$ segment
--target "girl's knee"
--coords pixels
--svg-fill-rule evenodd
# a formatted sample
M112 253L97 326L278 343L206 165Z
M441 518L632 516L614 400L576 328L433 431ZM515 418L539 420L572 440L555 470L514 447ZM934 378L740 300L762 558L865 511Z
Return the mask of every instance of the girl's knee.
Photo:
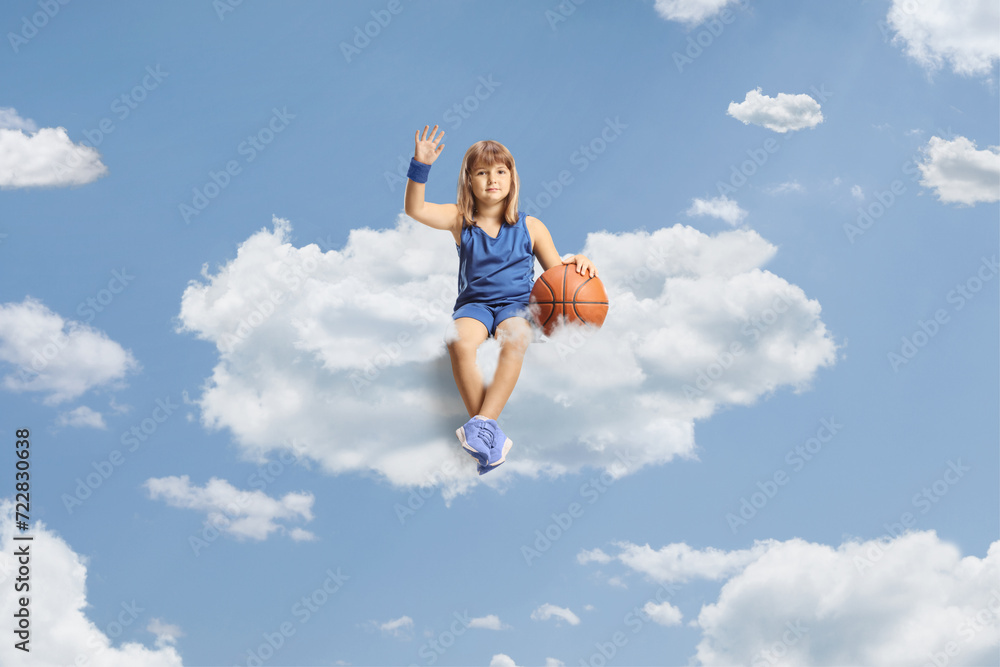
M485 327L481 325L479 329L467 326L457 326L454 320L446 331L445 338L445 343L450 352L460 354L474 354L484 339Z
M502 350L508 349L522 353L526 351L533 338L533 333L528 322L522 318L510 318L502 322L498 328L496 334L497 341L500 345Z

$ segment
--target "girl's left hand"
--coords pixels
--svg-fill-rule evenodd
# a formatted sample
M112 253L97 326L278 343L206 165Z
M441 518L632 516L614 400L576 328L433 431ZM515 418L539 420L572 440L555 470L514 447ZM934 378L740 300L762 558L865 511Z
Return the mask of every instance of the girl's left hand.
M591 277L597 277L598 273L596 268L590 260L580 253L570 258L562 261L562 263L565 264L575 263L577 266L577 272L582 275L589 272Z

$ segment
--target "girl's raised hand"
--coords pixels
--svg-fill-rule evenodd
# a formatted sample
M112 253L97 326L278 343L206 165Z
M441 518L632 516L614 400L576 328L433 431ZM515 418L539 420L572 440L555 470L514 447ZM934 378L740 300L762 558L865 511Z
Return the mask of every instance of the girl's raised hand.
M438 137L438 125L435 125L428 138L428 126L425 125L423 132L417 131L415 134L415 151L414 158L418 161L429 165L433 163L440 154L444 147L444 143L438 146L438 142L442 140L445 132L442 129Z

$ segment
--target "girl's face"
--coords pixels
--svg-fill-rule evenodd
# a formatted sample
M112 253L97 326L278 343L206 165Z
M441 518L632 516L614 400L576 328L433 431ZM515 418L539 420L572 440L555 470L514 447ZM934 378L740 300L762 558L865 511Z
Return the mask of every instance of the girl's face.
M510 172L506 166L498 163L488 167L482 164L475 165L471 172L471 181L472 191L476 200L488 204L502 202L508 195L510 191L511 179Z

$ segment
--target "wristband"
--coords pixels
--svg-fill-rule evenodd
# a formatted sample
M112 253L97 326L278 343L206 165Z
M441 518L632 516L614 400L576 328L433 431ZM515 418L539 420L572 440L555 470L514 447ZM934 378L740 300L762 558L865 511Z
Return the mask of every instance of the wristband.
M423 163L412 157L409 166L407 177L417 183L426 183L431 166L431 165Z

